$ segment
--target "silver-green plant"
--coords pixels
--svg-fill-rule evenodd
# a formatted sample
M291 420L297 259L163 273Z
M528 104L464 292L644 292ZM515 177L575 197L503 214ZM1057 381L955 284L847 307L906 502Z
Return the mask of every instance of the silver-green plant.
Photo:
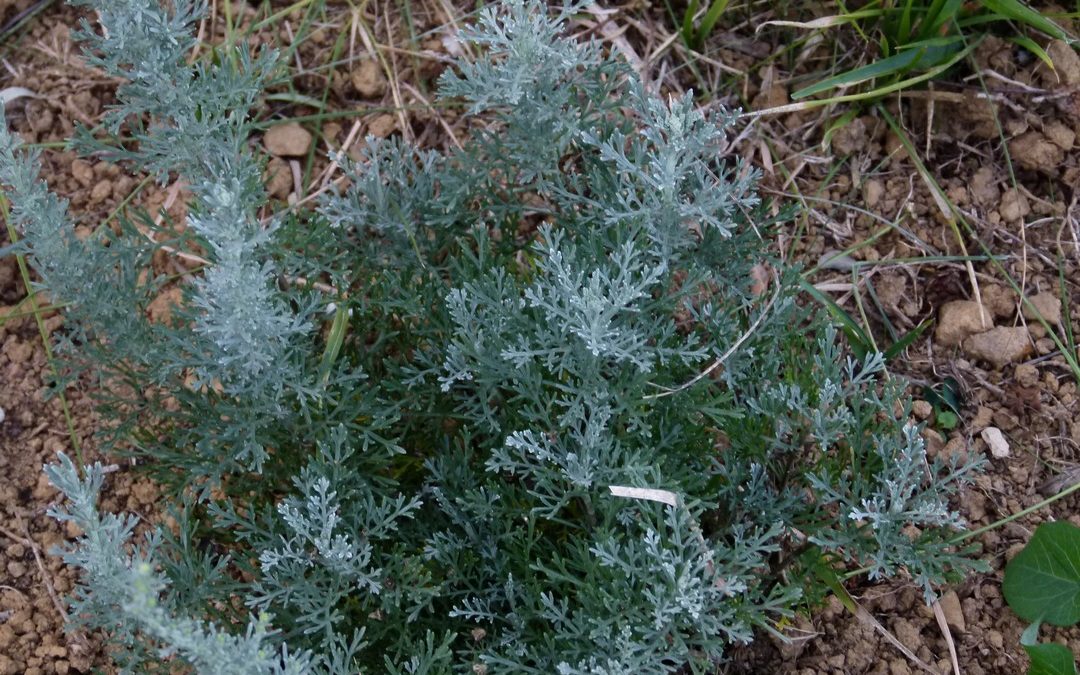
M948 543L962 523L946 502L976 465L930 461L879 358L846 360L833 330L795 302L794 273L770 257L751 167L719 161L718 148L735 118L703 115L688 95L664 102L646 92L630 70L597 47L563 37L574 4L550 11L537 0L510 0L484 10L468 35L486 54L442 77L441 92L484 120L461 150L443 153L371 138L360 161L334 157L353 179L312 208L261 224L256 215L268 202L248 137L258 129L249 112L283 67L272 56L214 49L211 63L187 65L193 24L203 7L190 1L89 0L105 30L83 31L93 63L124 80L104 129L81 133L76 147L164 180L180 175L193 190L186 231L135 213L85 241L74 236L65 207L37 180L35 157L0 129L0 181L11 189L12 215L43 286L70 307L61 351L68 377L97 377L110 449L136 452L171 497L176 530L162 529L136 549L130 519L97 513L100 469L81 477L67 459L47 471L86 534L66 556L85 574L72 615L115 638L125 665L147 668L161 652L209 673L213 642L257 672L295 669L313 672L663 673L714 668L732 643L745 642L823 591L816 572L849 564L868 567L874 577L911 573L931 598L935 586L973 563ZM153 276L152 255L163 247L206 257L190 281ZM171 284L184 293L169 322L148 321L148 305ZM764 293L756 288L752 269L766 262L778 270Z

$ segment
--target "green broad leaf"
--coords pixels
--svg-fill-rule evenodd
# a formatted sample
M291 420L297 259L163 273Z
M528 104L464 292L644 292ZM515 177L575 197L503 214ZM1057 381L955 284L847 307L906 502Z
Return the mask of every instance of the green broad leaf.
M1018 616L1030 622L1045 622L1059 626L1070 626L1080 621L1080 529L1065 520L1041 524L1026 547L1007 565L1002 589L1007 603Z
M957 415L951 411L943 410L944 411L939 411L935 417L936 425L943 430L952 430L958 425L959 419Z
M1027 675L1077 675L1077 671L1074 656L1068 648L1062 645L1054 643L1043 643L1034 645L1025 645L1024 648L1028 653L1031 663Z
M945 377L940 384L933 387L924 387L922 394L924 399L937 409L950 411L959 417L962 411L963 404L959 383L954 377Z
M1068 33L1052 20L1018 0L980 0L980 4L988 10L1005 18L1014 20L1032 27L1050 36L1067 41L1070 37Z

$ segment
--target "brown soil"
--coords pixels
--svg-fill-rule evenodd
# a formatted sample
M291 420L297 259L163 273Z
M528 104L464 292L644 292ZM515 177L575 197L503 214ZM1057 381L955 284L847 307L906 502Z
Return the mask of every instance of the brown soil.
M784 253L813 266L826 254L869 242L828 266L813 280L855 316L858 297L881 343L889 344L886 322L902 334L928 317L941 320L889 367L914 382L914 394L951 376L958 384L966 404L957 429L941 430L926 402L915 403L932 452L986 455L987 471L956 505L974 528L993 522L1057 492L1080 459L1080 411L1076 383L1045 329L1021 308L1002 275L986 261L911 263L903 260L939 255L982 254L972 236L957 234L880 114L869 108L823 143L837 110L819 110L761 116L741 137L735 149L763 170L766 195L803 201L808 208L779 242ZM1059 294L1059 266L1066 293L1065 310L1079 306L1080 155L1075 147L1080 131L1080 56L1059 44L1047 48L1059 63L1056 73L1004 42L989 39L979 48L977 60L992 101L974 95L978 88L946 88L887 101L886 109L903 123L937 181L1028 296ZM34 317L2 318L30 309L14 258L0 259L0 470L6 478L0 490L0 674L86 672L109 663L96 637L62 632L63 600L75 579L49 550L76 535L44 514L56 497L40 470L58 451L73 452L60 401L44 396L50 371ZM424 103L448 45L434 33L419 45L420 57L391 54L392 80L359 43L333 73L313 69L335 40L330 26L298 51L297 92L318 97L329 84L331 108L360 111L358 135L400 133L429 144L450 128ZM78 13L55 6L35 20L8 55L0 86L23 86L41 95L8 105L10 123L31 143L67 139L76 122L92 123L110 102L114 83L82 64L67 35ZM1045 519L1070 519L1080 524L1074 496L977 538L991 571L960 583L943 604L961 673L969 675L1020 674L1027 663L1018 639L1024 626L1005 606L1000 590L1003 566ZM788 626L791 645L764 638L734 652L728 673L891 674L922 672L917 664L835 601ZM726 103L760 109L786 104L802 72L755 66L781 46L782 33L743 28L720 35L708 54L736 84ZM850 582L848 592L892 635L938 673L953 672L945 632L912 584ZM46 151L43 177L68 200L81 228L91 228L131 193L137 182L109 165L78 160L70 152ZM686 88L684 57L673 49L652 51L658 40L631 15L627 33L586 21L584 26L628 55L659 54L642 66L664 90ZM155 488L121 464L107 479L104 507L154 516ZM74 427L86 460L97 459L93 438L96 422L85 382L66 390ZM297 159L283 153L270 164L270 192L284 201L303 193ZM319 154L349 137L350 119L310 129ZM168 201L177 220L183 217L182 197L174 205L167 189L147 188L135 202L153 213ZM984 312L938 317L944 304L959 300L982 301ZM1011 330L1015 350L995 363L987 355L1005 353L997 342L988 351L978 346ZM1080 654L1080 630L1044 630L1043 638L1059 640ZM449 22L435 11L415 18L418 34ZM0 3L0 26L29 3ZM312 112L266 106L265 119ZM45 331L62 330L62 315L46 313ZM1058 317L1080 333L1076 310ZM397 97L414 109L407 115L392 111ZM987 439L1009 444L992 456ZM1011 156L1015 184L1004 159Z

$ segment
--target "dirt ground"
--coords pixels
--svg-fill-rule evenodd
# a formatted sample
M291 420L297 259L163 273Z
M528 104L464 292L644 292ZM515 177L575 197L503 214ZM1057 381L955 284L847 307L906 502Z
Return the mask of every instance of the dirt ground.
M936 321L889 369L910 380L931 453L973 453L989 459L985 474L955 504L974 529L1025 509L1080 479L1080 406L1076 383L1057 347L992 263L939 258L982 254L973 235L958 235L882 114L868 107L826 141L837 108L768 114L744 120L735 150L753 161L763 172L762 195L781 201L801 201L806 209L780 236L780 251L809 267L827 259L812 281L856 316L861 305L877 339L888 345L890 326L901 335L930 317ZM1080 329L1075 309L1080 298L1080 151L1080 56L1064 45L1049 45L1056 71L1009 43L989 38L977 49L978 82L892 98L884 106L908 131L931 174L1059 336ZM60 399L45 397L50 368L15 259L0 259L0 469L5 478L0 488L0 674L90 672L109 663L96 637L62 631L63 596L73 588L73 576L49 550L76 535L44 514L56 496L40 470L59 451L74 452ZM787 627L790 645L765 637L733 651L726 673L862 674L953 673L993 675L1025 672L1027 661L1018 639L1025 625L1008 611L1000 592L1004 565L1028 540L1039 521L1080 518L1075 495L976 538L991 569L947 590L941 602L945 631L913 584L850 582L847 589L863 609L916 658L906 656L867 621L854 617L836 601ZM52 143L68 138L76 122L92 123L110 101L114 83L82 65L68 35L78 13L56 5L35 19L2 61L0 88L22 86L40 95L8 104L9 121L29 142ZM299 74L294 86L319 93L329 83L331 105L355 111L361 133L403 133L421 142L439 142L448 127L423 102L454 41L445 39L449 18L433 10L419 25L418 57L394 59L395 79L388 81L359 46L336 72ZM788 104L792 81L806 72L757 65L781 47L782 33L743 27L720 35L709 56L720 73L732 74L742 88L710 101L757 111ZM90 228L130 195L137 181L105 163L86 162L63 150L47 150L43 175L55 191L69 199L80 228ZM583 20L581 28L626 54L659 90L675 91L689 85L678 51L654 49L667 26L643 28L641 11ZM120 462L108 478L103 507L154 516L155 486ZM67 389L71 420L86 460L98 459L93 438L96 423L87 382ZM949 382L962 400L959 424L944 429L923 391ZM273 194L287 200L296 190L295 167L284 158L274 160L268 180ZM329 26L296 56L303 69L323 54L335 28ZM351 119L315 128L316 142L333 146L347 137ZM134 202L153 213L169 200L167 188L141 191ZM1043 630L1043 639L1058 640L1080 654L1080 630ZM63 315L51 310L43 315L45 332L62 329ZM0 3L0 24L32 3ZM395 101L411 104L409 116L393 111ZM393 36L393 22L384 22L385 40Z

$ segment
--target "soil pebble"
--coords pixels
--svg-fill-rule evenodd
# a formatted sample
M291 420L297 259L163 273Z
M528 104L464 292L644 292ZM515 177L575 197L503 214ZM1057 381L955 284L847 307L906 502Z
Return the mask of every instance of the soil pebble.
M998 459L1007 458L1010 454L1010 447L1000 429L991 426L983 429L980 434L982 438L987 445L993 457Z
M368 134L377 138L386 138L396 129L397 123L393 115L387 114L381 114L372 119L368 124Z
M287 123L272 127L264 134L263 143L267 151L273 155L280 157L298 157L306 155L310 148L313 140L312 134L297 123Z
M939 604L947 624L951 630L961 634L966 633L966 624L960 601L957 594L954 590L950 590L943 595L939 600Z
M1015 327L997 327L985 332L973 335L963 341L963 349L969 356L989 363L998 368L1020 361L1031 355L1033 350L1027 329L1022 326Z
M1010 188L1002 194L998 210L1002 219L1010 223L1015 223L1019 222L1032 211L1027 199L1018 190Z
M272 157L267 165L264 177L268 194L275 198L282 199L286 199L293 188L293 180L291 172L287 163L278 157Z
M1056 326L1061 325L1061 301L1055 294L1047 292L1041 292L1028 298L1030 306L1026 302L1022 307L1022 313L1025 319L1037 322L1040 315L1048 324Z
M1071 45L1059 39L1055 39L1047 45L1046 51L1054 65L1054 71L1049 73L1049 77L1055 80L1054 84L1059 84L1065 87L1074 87L1080 85L1080 57Z
M935 333L937 343L942 346L955 346L971 335L985 331L993 327L993 319L990 313L982 306L978 302L965 300L959 300L946 303L940 310L938 323Z
M386 79L378 64L372 60L366 60L361 62L359 66L353 70L350 77L354 90L362 97L368 99L380 98L386 92Z
M924 400L914 400L912 403L912 412L917 419L921 420L925 420L929 418L933 411L932 405L928 402Z
M1042 133L1035 131L1029 131L1009 141L1008 145L1010 153L1019 165L1024 168L1052 173L1058 169L1064 158L1064 153L1061 147L1051 141Z
M1011 289L1005 286L994 284L989 284L981 288L982 301L987 309L989 309L995 318L1003 318L1013 316L1016 308L1016 304L1017 294Z

